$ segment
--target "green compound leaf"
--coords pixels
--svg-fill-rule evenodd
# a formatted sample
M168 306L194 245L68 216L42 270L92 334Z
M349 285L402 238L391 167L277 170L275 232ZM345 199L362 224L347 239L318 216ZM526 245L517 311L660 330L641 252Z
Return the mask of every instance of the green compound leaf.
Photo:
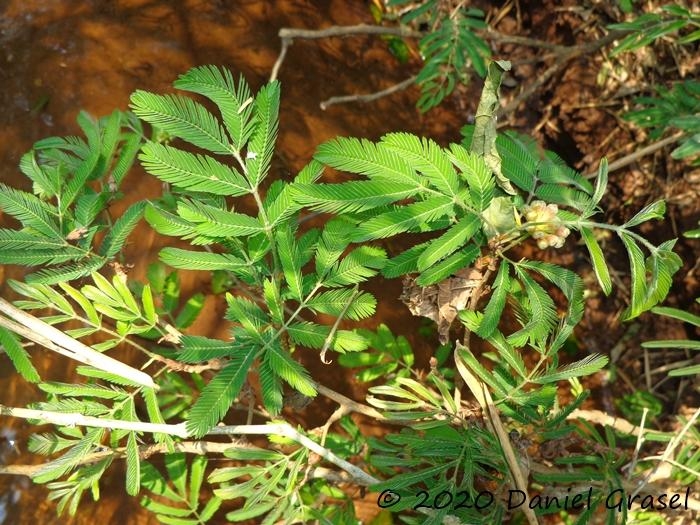
M500 320L505 306L507 293L510 286L510 279L509 274L510 266L508 262L504 260L501 263L492 287L492 296L484 311L483 317L479 326L475 332L482 338L487 339L492 336L496 329Z
M82 260L78 263L72 263L52 268L44 269L26 276L25 279L28 283L37 283L51 285L74 280L86 276L99 269L108 261L105 258L91 257Z
M130 206L114 224L105 237L100 247L99 254L108 257L112 257L122 250L127 238L143 215L144 209L146 205L146 201L140 201Z
M386 262L386 253L382 249L371 246L361 246L353 250L338 263L329 268L323 281L324 286L332 287L345 286L354 284L365 281L369 278L374 276L383 267Z
M385 266L382 270L382 275L387 278L395 278L410 273L418 272L418 260L422 253L430 243L426 242L414 246L394 257L388 260Z
M143 507L155 514L159 522L171 525L203 525L211 519L219 508L222 502L217 496L211 496L204 507L200 508L201 487L208 462L206 456L194 455L188 470L185 453L172 453L165 456L165 460L168 480L164 478L158 470L149 463L142 461L141 478L141 486L158 498L157 500L149 496L144 496L140 502Z
M607 158L602 158L600 162L593 195L592 200L592 205L594 206L598 204L601 200L607 188L608 182L608 163Z
M29 193L17 190L0 183L0 208L6 213L21 222L24 227L51 239L59 240L63 240L58 224L53 216L54 210L48 205L35 196Z
M231 154L231 146L224 130L215 117L202 105L188 98L175 95L158 95L143 91L137 90L131 97L130 107L138 117L173 136L180 138L194 145L217 154Z
M425 271L416 279L416 283L421 286L426 286L437 283L469 265L476 259L480 252L477 246L470 244L431 267Z
M527 303L524 308L528 313L528 318L524 327L520 330L512 334L508 337L508 342L516 346L524 346L525 342L529 340L532 344L543 343L556 325L558 320L555 306L553 300L540 284L530 277L526 272L515 266L516 272L525 289L527 296Z
M666 210L665 201L661 200L647 205L628 221L624 225L627 229L638 225L644 222L654 219L663 219Z
M203 436L222 419L238 395L246 379L249 370L257 353L257 348L252 346L245 349L240 349L229 356L229 362L204 388L191 410L186 426L189 433L198 438Z
M287 286L288 286L293 298L301 301L303 296L301 267L299 263L300 257L298 245L294 237L294 233L290 227L279 230L276 236L277 246L277 250Z
M572 378L585 376L593 374L605 367L610 359L606 356L594 354L585 358L565 366L553 372L549 372L530 378L534 383L545 384L563 380L567 380Z
M157 206L149 202L145 209L144 217L150 226L157 232L163 235L181 237L194 236L194 227L191 223L168 211Z
M0 345L12 362L17 372L27 381L34 383L38 383L41 379L37 371L32 363L28 352L24 349L19 340L14 334L3 327L0 327Z
M317 393L312 379L307 370L295 360L292 357L288 352L275 345L270 345L265 354L265 360L269 365L274 374L280 377L293 388L306 396L315 397Z
M462 178L467 181L472 205L476 207L477 211L484 211L489 205L494 196L495 188L495 181L492 173L484 159L475 153L467 151L462 145L451 144L449 156L453 164L460 170Z
M358 242L390 237L413 229L428 222L436 220L450 213L454 205L451 198L441 196L394 209L384 213L358 225L351 240Z
M454 197L459 188L458 177L447 155L439 145L432 140L418 137L407 133L390 133L381 138L383 144L393 150L410 162L412 166L423 174L437 190L447 195Z
M159 256L160 260L164 263L175 268L182 269L205 270L234 270L248 265L241 259L229 254L224 254L205 252L199 252L168 247L160 251Z
M138 445L136 439L135 432L130 432L128 437L126 451L126 492L131 496L137 495L140 489L140 461Z
M268 173L277 135L280 91L279 82L274 81L261 88L254 101L255 127L252 133L250 141L247 147L246 162L248 180L252 188L257 188Z
M205 65L200 67L195 67L179 77L173 84L177 88L200 94L215 102L221 113L222 119L231 139L233 147L237 150L241 150L248 140L254 128L255 120L251 118L253 107L250 89L241 75L237 86L231 73L228 69Z
M342 314L349 319L358 320L369 317L374 314L376 306L376 300L371 294L363 292L357 293L351 289L339 289L324 292L314 297L307 302L307 307L315 312L324 313L338 317Z
M178 359L186 363L199 363L208 361L212 359L227 357L237 351L237 347L231 342L223 341L216 339L211 339L201 336L187 335L183 335L180 341L181 348L178 354Z
M258 371L263 403L266 409L273 415L278 415L281 411L284 405L283 392L283 388L280 375L275 372L269 359L270 352L266 352L265 358L260 364Z
M293 186L294 192L294 200L312 210L336 214L362 212L399 201L413 196L421 190L414 185L390 181L378 181L356 181L333 184L297 184Z
M409 161L400 154L383 143L374 143L366 139L349 138L339 137L319 146L314 158L318 161L326 164L332 168L352 173L365 175L373 180L399 183L417 189L421 189L421 180Z
M451 254L458 249L476 233L482 223L477 216L472 214L469 214L464 217L441 236L431 242L418 258L417 263L417 270L422 271L427 269L437 262Z
M145 170L161 180L170 183L183 190L206 192L217 195L238 196L248 193L252 190L244 178L234 169L206 155L197 155L168 146L149 141L143 147L139 157Z
M220 209L210 205L195 201L178 201L178 213L182 219L195 224L194 228L197 233L215 238L249 236L264 231L264 227L258 219L247 215Z

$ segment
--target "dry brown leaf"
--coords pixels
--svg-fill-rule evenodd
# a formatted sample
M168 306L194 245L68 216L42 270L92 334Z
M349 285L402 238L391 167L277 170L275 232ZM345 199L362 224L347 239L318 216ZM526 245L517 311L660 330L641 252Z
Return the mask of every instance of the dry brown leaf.
M400 298L409 309L413 315L426 317L434 321L438 326L439 342L445 345L449 340L449 331L452 323L460 311L465 309L473 292L477 288L484 276L481 272L473 268L467 268L458 271L455 276L449 277L439 283L425 287L417 285L414 278L406 277L403 282L404 288Z

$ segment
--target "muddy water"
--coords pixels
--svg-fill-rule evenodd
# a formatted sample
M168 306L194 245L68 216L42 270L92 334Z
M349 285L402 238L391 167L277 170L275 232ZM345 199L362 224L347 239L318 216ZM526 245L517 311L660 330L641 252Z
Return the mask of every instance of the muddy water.
M244 74L254 89L266 82L279 51L278 30L282 27L321 28L336 24L371 23L366 2L341 0L318 2L305 1L165 0L2 0L0 7L0 181L28 190L29 184L16 167L22 154L40 137L80 133L74 119L81 108L97 116L109 113L114 107L126 109L130 92L138 88L166 93L177 75L198 64L218 64ZM435 137L444 143L458 138L458 129L467 117L438 111L422 118L415 110L416 90L405 91L367 106L357 105L334 106L322 112L318 102L335 95L372 92L398 82L416 71L409 65L399 66L380 39L369 37L293 43L280 73L282 85L281 124L273 177L289 178L309 160L317 144L337 135L375 137L392 130L411 131ZM102 498L95 504L86 496L76 519L57 518L43 488L31 486L24 477L0 477L0 523L57 523L156 523L153 517L141 511L136 500L123 498L123 474L116 470L102 482ZM0 462L8 464L38 461L26 454L26 440L32 429L21 421L5 418L0 421ZM0 357L0 404L22 407L41 396L30 386L15 377L6 358ZM398 285L382 284L378 318L399 334L409 318L398 300ZM165 241L144 230L135 234L139 246L131 245L127 254L137 276L142 275L147 261ZM73 365L36 349L33 360L42 377L70 381ZM130 200L158 195L159 183L137 169L126 180L124 188ZM218 322L221 306L209 301L206 314L192 330L196 333L225 337L225 332ZM347 375L332 366L321 370L329 382L350 395L354 392ZM185 288L193 289L206 284L199 275L185 282ZM17 274L14 268L0 268L0 281ZM322 413L333 408L320 404L316 411Z

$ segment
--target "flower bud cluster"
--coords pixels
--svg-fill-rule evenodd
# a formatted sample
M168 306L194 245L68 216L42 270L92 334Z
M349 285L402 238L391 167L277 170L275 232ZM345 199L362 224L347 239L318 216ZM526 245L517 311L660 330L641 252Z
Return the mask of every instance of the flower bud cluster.
M557 214L558 208L556 204L548 204L538 200L531 203L523 208L523 213L527 222L533 224L525 228L537 242L539 249L545 249L549 247L561 248L570 232L570 230L563 225Z

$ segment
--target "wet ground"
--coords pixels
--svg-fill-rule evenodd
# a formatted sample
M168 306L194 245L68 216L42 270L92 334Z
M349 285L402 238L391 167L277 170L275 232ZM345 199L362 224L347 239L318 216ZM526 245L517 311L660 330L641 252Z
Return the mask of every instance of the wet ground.
M0 182L29 188L17 167L20 157L38 138L78 133L75 117L82 108L95 115L104 115L116 108L126 109L130 93L137 88L166 93L177 76L196 64L218 64L243 74L254 89L266 81L281 48L277 33L281 27L312 28L372 22L366 1L335 1L155 0L3 0L0 11ZM469 118L480 89L478 85L462 90L442 107L421 116L414 108L418 93L414 87L368 105L352 104L321 110L318 103L332 96L373 92L401 81L417 71L412 63L400 65L379 38L366 36L293 42L279 75L282 86L281 122L273 176L288 179L310 159L317 145L337 135L376 138L389 131L403 130L430 136L444 144L459 139L459 129ZM636 138L619 129L617 120L606 106L598 104L602 88L594 81L603 61L598 54L577 60L505 121L515 128L534 133L544 145L557 150L582 171L590 172L601 154L620 155ZM24 478L0 477L0 524L155 523L155 518L141 510L136 500L123 497L123 476L116 468L104 486L99 504L85 498L76 519L57 518L43 488L30 486ZM520 13L495 6L490 14L506 13L498 19L498 30L534 36L569 45L568 34L583 24L577 13L544 9L539 4L530 10L520 1ZM620 216L657 197L651 174L635 169L614 176L609 204L628 204L617 208ZM602 353L623 331L607 322L620 306L620 299L594 299L595 311L587 317L582 341ZM31 428L21 421L3 418L0 422L0 463L37 462L21 450ZM378 283L381 304L377 318L399 334L407 322L415 323L398 299L401 283ZM32 387L15 377L5 358L0 360L0 403L10 406L23 406L39 397ZM531 50L512 46L501 49L515 57L514 87L503 95L513 98L519 83L528 83L541 69ZM664 239L697 223L698 205L680 200L670 211L673 221L665 227ZM131 244L129 253L138 277L163 240L137 233L138 246ZM159 183L137 169L127 177L125 189L133 199L159 194ZM217 304L210 302L205 315L192 330L204 335L225 337ZM70 366L62 359L34 357L40 375L62 381L70 377ZM350 395L358 393L346 373L330 366L323 373L337 376L337 389ZM696 278L678 284L677 305L686 304L698 291ZM412 338L425 361L434 342ZM682 241L680 248L687 260L697 259L698 249ZM670 187L680 179L674 167L664 169ZM185 282L185 288L195 289L205 283L195 275ZM0 268L0 282L15 274L12 268ZM586 262L572 254L566 264L581 266ZM333 407L316 407L319 417ZM618 268L626 265L620 251ZM670 196L684 193L668 190Z

